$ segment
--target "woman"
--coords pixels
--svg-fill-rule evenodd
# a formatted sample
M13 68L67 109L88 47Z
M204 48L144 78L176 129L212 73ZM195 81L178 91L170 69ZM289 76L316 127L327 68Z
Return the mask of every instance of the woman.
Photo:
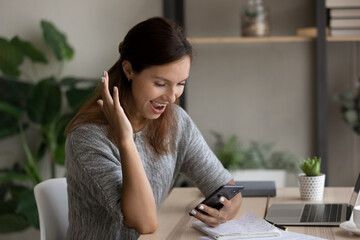
M68 239L137 239L140 234L153 233L158 227L157 210L170 192L178 173L184 173L207 196L221 185L233 183L232 178L209 148L189 116L176 104L183 91L189 74L192 57L192 48L179 26L163 18L152 18L138 24L130 30L119 46L120 58L108 72L104 72L99 88L95 95L78 113L67 127L66 160L69 203L69 220ZM192 210L192 215L211 226L215 226L234 217L241 203L241 194L230 201L222 197L224 207L220 211L206 206L199 207L209 215Z

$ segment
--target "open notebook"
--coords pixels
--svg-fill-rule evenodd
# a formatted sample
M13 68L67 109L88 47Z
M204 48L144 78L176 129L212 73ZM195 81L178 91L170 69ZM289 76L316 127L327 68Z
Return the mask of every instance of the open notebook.
M231 220L225 223L221 224L215 228L210 227L198 220L193 222L193 227L203 232L214 239L221 239L221 240L245 238L270 237L280 236L280 232L277 228L255 214L251 211L247 211L247 212L237 219L235 220Z

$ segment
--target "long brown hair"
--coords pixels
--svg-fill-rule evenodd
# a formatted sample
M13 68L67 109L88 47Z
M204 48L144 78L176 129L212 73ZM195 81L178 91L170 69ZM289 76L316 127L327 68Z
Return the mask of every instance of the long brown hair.
M135 113L130 81L128 81L122 67L122 63L125 59L130 62L134 72L139 73L148 67L170 63L180 59L185 56L189 56L192 60L192 48L189 42L187 41L182 28L173 22L164 18L158 17L154 17L139 23L132 28L127 34L124 39L119 45L120 59L108 70L109 78L109 90L112 96L113 87L117 86L119 90L119 98L122 106L128 118L131 120ZM162 154L171 152L169 145L174 137L175 132L170 130L177 125L172 106L170 104L158 119L148 121L146 131L146 135L149 143L158 154ZM107 120L96 101L101 98L100 88L98 88L93 96L79 111L76 115L69 123L64 134L68 134L83 124L90 123L101 125L107 125L110 138L114 141L115 140Z

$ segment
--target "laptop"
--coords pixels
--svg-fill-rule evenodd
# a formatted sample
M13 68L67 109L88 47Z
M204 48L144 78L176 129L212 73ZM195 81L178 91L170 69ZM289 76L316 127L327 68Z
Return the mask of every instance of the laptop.
M341 222L348 221L350 218L354 207L356 203L359 196L360 184L360 173L355 185L354 190L350 198L349 203L326 203L294 204L272 204L269 209L265 219L273 223L290 226L295 225L327 226L339 226Z

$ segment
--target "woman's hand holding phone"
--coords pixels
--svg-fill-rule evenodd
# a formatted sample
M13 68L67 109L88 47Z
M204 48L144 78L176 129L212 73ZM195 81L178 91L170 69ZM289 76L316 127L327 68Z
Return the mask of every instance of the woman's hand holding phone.
M209 226L214 227L231 219L236 215L240 207L242 199L242 195L238 193L244 188L241 186L225 185L218 189L195 208L189 214L200 220ZM223 193L228 196L226 197L220 194ZM213 200L216 199L216 202Z
M231 219L233 210L231 200L226 199L225 197L221 196L219 200L223 205L224 206L220 209L213 208L208 206L204 204L200 204L197 208L202 211L202 212L195 210L195 209L191 211L192 216L200 220L209 226L214 227Z

